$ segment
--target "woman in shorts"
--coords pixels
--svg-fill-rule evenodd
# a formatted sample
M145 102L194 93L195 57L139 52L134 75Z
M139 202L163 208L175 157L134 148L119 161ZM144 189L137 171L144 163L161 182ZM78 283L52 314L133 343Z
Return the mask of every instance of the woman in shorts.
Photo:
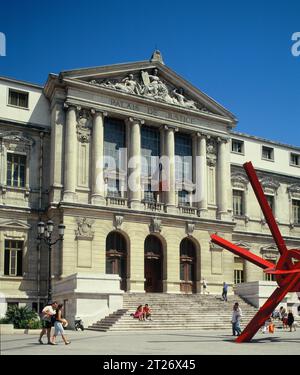
M56 310L55 318L54 327L55 330L54 335L52 338L52 342L55 346L56 344L56 336L60 333L65 344L66 345L70 344L70 341L68 341L64 333L64 328L62 327L66 327L68 323L66 319L63 318L62 313L63 305L61 304L59 304Z

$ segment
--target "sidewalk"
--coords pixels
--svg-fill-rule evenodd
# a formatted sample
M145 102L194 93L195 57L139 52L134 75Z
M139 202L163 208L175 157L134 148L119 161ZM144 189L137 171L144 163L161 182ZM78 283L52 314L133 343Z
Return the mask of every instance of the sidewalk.
M37 342L38 338L36 335L17 334L11 335L2 335L0 344L0 355L7 355L19 354L24 355L47 355L57 354L65 355L72 354L111 355L115 354L122 355L154 355L158 356L169 355L182 355L189 354L193 355L212 354L230 355L237 354L253 354L257 355L278 354L285 355L300 354L300 330L294 332L290 332L278 330L273 334L266 334L258 333L251 343L241 344L235 343L231 333L227 331L196 331L122 332L103 332L86 331L82 332L66 331L68 338L72 341L71 345L65 346L59 336L57 341L59 345L55 346L45 345L41 345ZM43 341L46 342L45 336Z

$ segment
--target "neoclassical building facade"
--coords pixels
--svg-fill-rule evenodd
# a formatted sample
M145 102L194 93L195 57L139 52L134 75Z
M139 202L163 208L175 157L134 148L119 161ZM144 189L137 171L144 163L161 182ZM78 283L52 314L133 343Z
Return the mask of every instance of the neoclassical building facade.
M276 263L278 253L253 192L242 166L245 161L252 161L288 247L300 248L300 148L282 144L235 132L237 118L222 106L178 75L164 64L160 54L157 50L148 61L68 71L50 75L43 87L7 78L0 78L0 288L7 304L22 303L31 304L35 308L44 303L47 296L48 270L48 248L37 240L37 223L51 219L57 224L65 223L64 242L54 245L52 255L52 280L57 298L74 299L74 290L82 288L90 301L97 299L97 284L101 292L119 296L123 292L200 293L203 279L207 281L211 293L219 293L224 280L231 285L265 279L263 272L211 243L210 234L215 233ZM167 167L162 161L164 157L168 160ZM127 188L134 182L135 189ZM200 194L195 200L197 188Z

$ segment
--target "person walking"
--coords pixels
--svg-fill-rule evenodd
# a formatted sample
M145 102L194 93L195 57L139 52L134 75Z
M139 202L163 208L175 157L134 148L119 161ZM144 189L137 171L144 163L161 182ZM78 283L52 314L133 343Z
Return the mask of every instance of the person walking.
M241 333L240 322L242 315L242 311L237 302L236 302L233 307L232 320L232 330L233 336L239 336Z
M52 319L55 315L58 305L56 301L52 301L54 302L50 303L46 306L44 308L42 311L42 321L43 327L39 337L38 343L43 344L42 338L44 334L47 334L48 342L49 345L51 345L50 335L51 333L51 329L53 325Z
M225 300L227 303L227 295L228 289L228 285L225 281L223 284L222 298L224 302Z
M287 318L287 325L289 326L290 330L291 333L292 331L292 329L293 327L295 332L296 330L296 329L294 321L295 321L294 316L291 310L289 310Z
M56 338L58 334L61 334L63 340L65 344L66 345L70 344L70 341L68 341L64 333L64 328L62 327L66 327L68 324L67 320L63 318L62 312L63 308L63 304L59 304L56 311L55 318L54 327L55 331L51 341L53 345L57 345L56 342Z
M203 294L209 294L209 293L206 280L203 278L202 284L203 286Z

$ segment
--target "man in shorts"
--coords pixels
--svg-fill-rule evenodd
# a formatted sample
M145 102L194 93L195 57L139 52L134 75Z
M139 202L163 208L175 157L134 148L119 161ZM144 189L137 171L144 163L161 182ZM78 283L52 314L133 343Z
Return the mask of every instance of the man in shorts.
M51 320L52 316L55 316L56 310L56 309L58 305L56 301L55 301L45 307L42 311L42 319L43 327L38 341L40 344L44 344L43 343L42 339L43 335L47 333L48 343L50 345L52 344L50 338L51 328L53 325Z

